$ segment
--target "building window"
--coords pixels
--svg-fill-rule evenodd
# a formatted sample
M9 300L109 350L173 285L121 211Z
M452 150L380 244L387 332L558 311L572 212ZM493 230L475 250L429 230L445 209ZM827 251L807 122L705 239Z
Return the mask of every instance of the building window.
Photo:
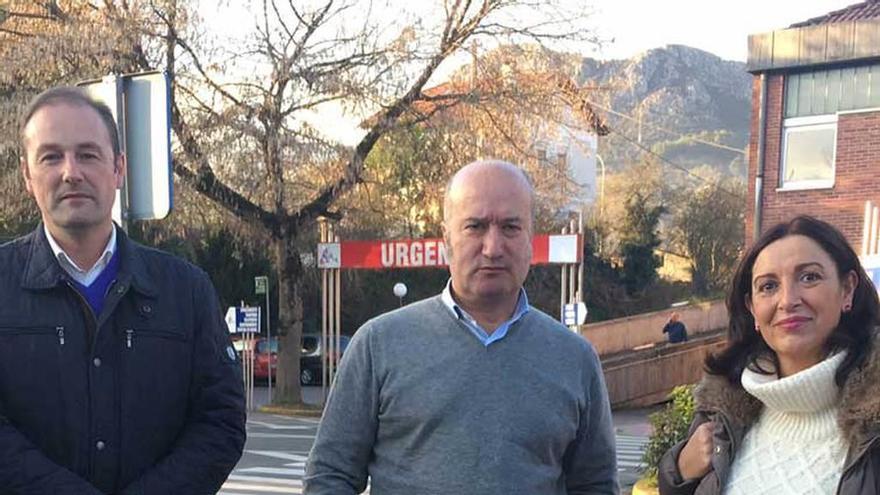
M837 115L791 118L785 120L783 132L783 158L781 178L781 188L789 189L831 188L834 183Z
M821 70L786 75L785 100L785 118L835 114L840 111L855 110L880 107L880 64L863 66Z
M796 189L829 188L834 186L837 119L838 112L880 107L880 64L862 66L838 68L797 73L786 76L781 171L779 185L781 189Z

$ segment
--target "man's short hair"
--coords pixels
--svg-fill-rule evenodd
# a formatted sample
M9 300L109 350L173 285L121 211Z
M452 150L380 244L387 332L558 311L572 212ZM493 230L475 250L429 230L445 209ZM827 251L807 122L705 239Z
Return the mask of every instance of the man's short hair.
M95 100L80 88L72 87L55 87L47 90L34 97L23 111L20 120L19 133L20 145L24 153L25 147L25 128L35 113L44 107L60 104L66 104L76 106L82 106L93 109L97 113L107 130L112 150L116 159L121 153L120 140L117 125L110 108L105 104Z
M451 176L447 181L443 198L443 222L447 221L450 213L449 209L451 187L457 178L460 171L469 165L480 163L498 165L509 169L518 173L525 184L530 198L530 206L531 222L533 230L536 219L537 206L536 197L536 193L533 181L527 171L521 167L513 163L502 160L494 159L485 159L483 160L477 160L462 167Z

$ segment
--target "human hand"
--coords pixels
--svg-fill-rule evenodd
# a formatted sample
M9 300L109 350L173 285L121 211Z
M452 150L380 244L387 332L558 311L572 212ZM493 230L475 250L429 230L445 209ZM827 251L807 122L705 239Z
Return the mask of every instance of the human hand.
M713 450L713 435L714 423L710 421L698 426L680 453L677 461L679 472L684 480L696 479L701 478L711 469L711 458Z

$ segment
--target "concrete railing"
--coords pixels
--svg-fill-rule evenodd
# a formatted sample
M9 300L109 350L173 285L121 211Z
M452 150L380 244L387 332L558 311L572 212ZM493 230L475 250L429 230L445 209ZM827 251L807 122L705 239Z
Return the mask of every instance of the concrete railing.
M667 335L661 332L672 311L678 312L681 320L686 326L690 338L727 327L728 318L724 302L719 300L703 303L698 303L670 309L580 326L580 332L595 348L599 355L610 355L632 350L646 345L664 343Z
M641 407L663 402L675 386L696 383L701 379L704 373L703 364L707 353L716 353L723 347L726 338L723 332L715 332L682 344L663 344L659 346L603 360L603 370L612 407Z

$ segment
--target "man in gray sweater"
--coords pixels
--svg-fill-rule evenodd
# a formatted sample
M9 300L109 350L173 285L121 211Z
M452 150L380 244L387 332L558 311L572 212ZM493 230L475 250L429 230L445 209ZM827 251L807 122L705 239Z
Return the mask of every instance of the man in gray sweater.
M343 495L361 493L370 482L372 495L547 495L612 494L618 491L614 436L607 393L597 355L588 342L542 312L530 307L522 286L530 265L535 191L522 169L502 161L479 161L461 168L448 183L444 205L444 234L451 278L442 294L377 317L357 331L345 353L308 462L303 493L311 495Z

